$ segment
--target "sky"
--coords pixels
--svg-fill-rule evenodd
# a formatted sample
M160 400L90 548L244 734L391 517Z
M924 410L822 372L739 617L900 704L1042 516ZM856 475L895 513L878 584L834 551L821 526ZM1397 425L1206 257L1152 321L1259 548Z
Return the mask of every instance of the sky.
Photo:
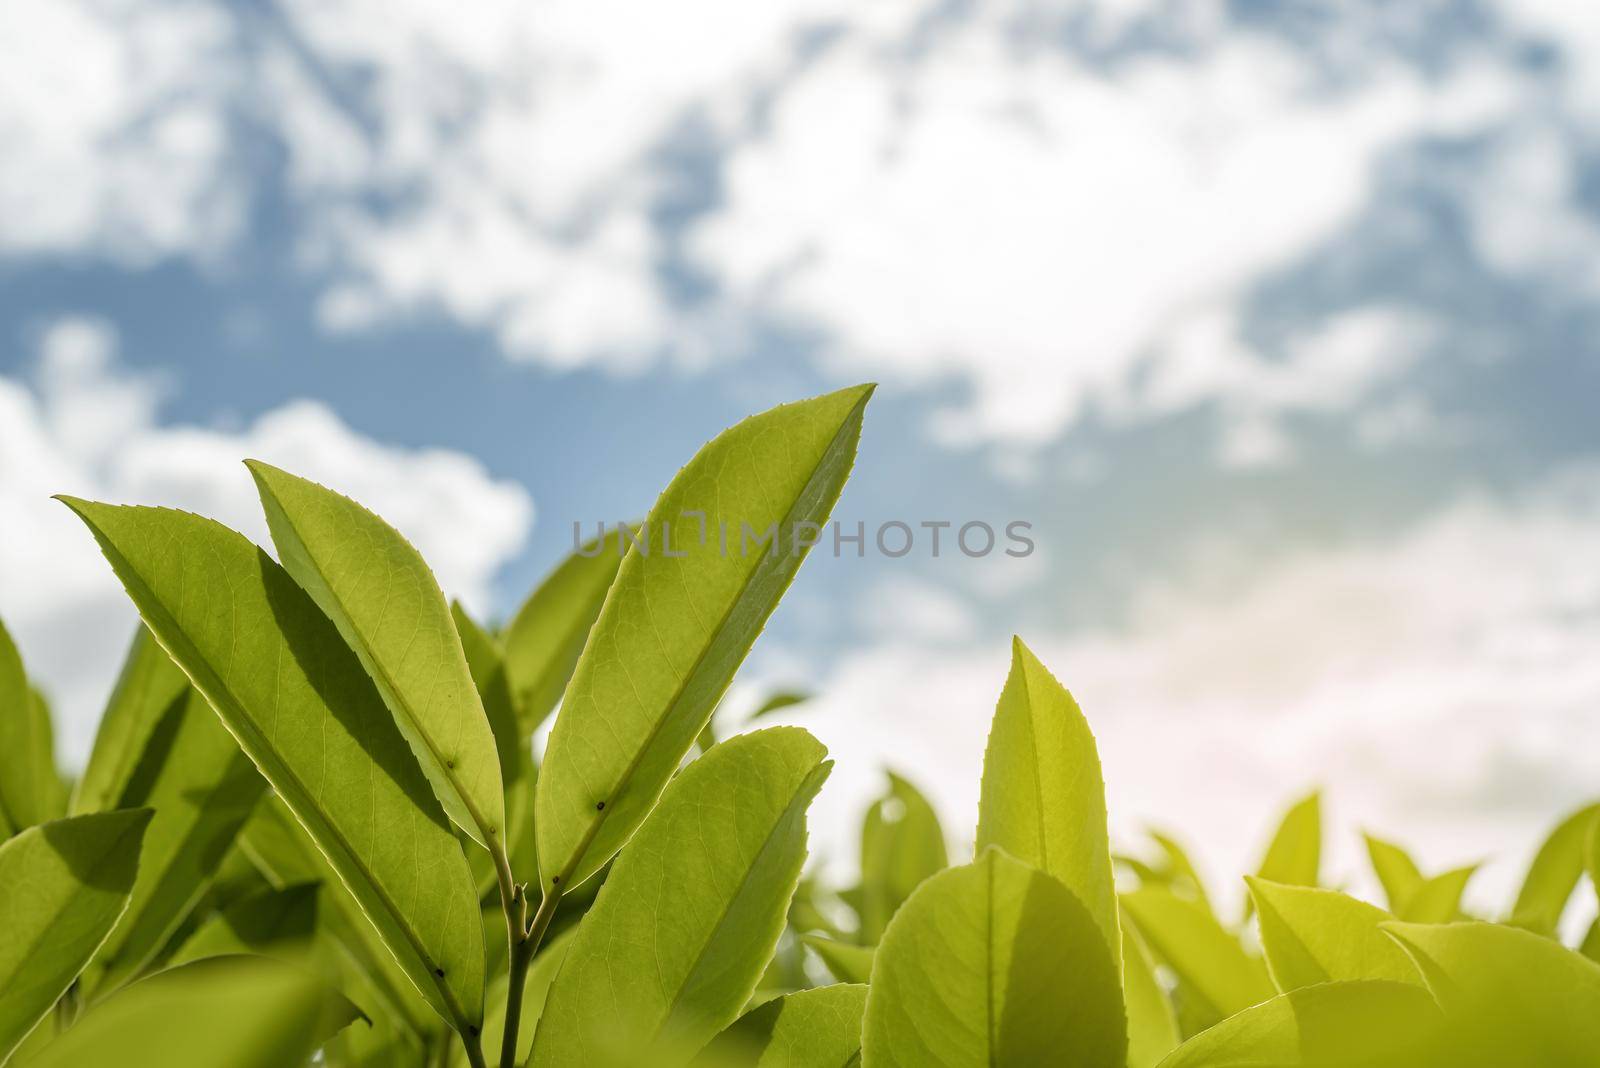
M1018 633L1075 694L1100 739L1115 835L1136 852L1146 825L1176 829L1218 878L1252 865L1279 809L1314 786L1325 791L1334 880L1360 885L1359 829L1412 843L1429 869L1488 859L1478 899L1496 909L1545 827L1600 792L1600 42L1600 12L1573 0L1271 2L1267 0L690 0L670 5L515 0L5 0L0 18L0 614L56 708L61 763L80 767L135 617L88 535L49 494L190 507L266 539L243 457L256 455L344 490L396 523L475 613L501 621L573 543L573 527L638 516L701 443L749 412L860 381L878 381L841 521L1031 523L1031 555L812 556L723 708L729 727L772 686L802 686L819 696L787 717L814 730L840 762L812 818L822 861L847 870L860 809L892 767L921 783L941 812L957 855L970 846L987 725Z

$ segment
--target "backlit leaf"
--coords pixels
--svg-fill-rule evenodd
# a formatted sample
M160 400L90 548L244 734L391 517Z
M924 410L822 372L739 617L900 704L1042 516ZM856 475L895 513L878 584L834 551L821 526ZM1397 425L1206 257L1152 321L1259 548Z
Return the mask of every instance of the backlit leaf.
M1542 844L1530 866L1520 890L1509 922L1547 936L1554 936L1571 897L1585 869L1588 844L1595 827L1600 824L1600 804L1594 804L1577 811L1563 820Z
M1275 992L1263 962L1247 954L1238 941L1204 905L1158 887L1147 887L1122 895L1123 906L1156 957L1176 973L1224 1017L1272 997Z
M859 1061L863 1017L868 987L858 984L838 984L781 995L753 1008L722 1032L695 1061L696 1068L844 1068Z
M1158 980L1153 959L1134 926L1122 916L1123 989L1128 1021L1128 1068L1152 1068L1178 1045L1181 1037L1173 1006L1167 993Z
M869 981L876 947L854 945L814 935L801 936L801 942L816 953L831 974L840 982L865 984Z
M1398 916L1402 914L1408 902L1424 882L1424 877L1411 856L1401 847L1368 834L1364 836L1372 868L1384 890L1389 909Z
M849 473L871 387L857 387L777 408L739 423L702 448L663 492L646 523L643 541L630 548L586 643L551 735L537 786L535 824L543 885L565 889L581 883L607 862L638 828L693 743L802 561L817 529L826 521Z
M234 902L208 920L178 948L168 963L174 966L209 957L244 954L268 956L292 962L309 960L317 926L320 883L302 883L279 889L266 889Z
M0 623L0 831L8 835L59 816L64 812L64 788L54 762L53 732L47 707L30 686L20 657L7 630Z
M1296 803L1286 812L1269 845L1255 876L1261 879L1286 885L1315 886L1319 883L1322 835L1320 793L1313 793Z
M140 624L100 722L85 771L76 786L71 805L73 815L121 807L124 792L157 725L189 688L188 680L153 639L146 628Z
M1422 880L1397 914L1397 918L1408 922L1425 923L1447 923L1461 918L1460 905L1466 886L1478 870L1478 865L1469 865L1447 871Z
M875 944L900 906L923 881L948 866L947 848L939 819L930 802L907 780L889 771L889 791L869 808L862 824L860 865L861 877L858 908L861 922L858 937L863 944Z
M1248 883L1257 909L1262 943L1271 975L1278 989L1283 992L1334 981L1383 980L1420 983L1420 976L1410 960L1383 931L1382 925L1394 919L1389 913L1337 891L1277 884L1252 878Z

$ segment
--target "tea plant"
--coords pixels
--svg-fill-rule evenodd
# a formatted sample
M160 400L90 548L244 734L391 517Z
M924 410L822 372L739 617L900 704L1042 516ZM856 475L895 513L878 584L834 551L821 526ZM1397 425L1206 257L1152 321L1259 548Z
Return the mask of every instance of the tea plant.
M1600 806L1574 814L1549 837L1503 923L1462 914L1470 867L1427 876L1398 845L1367 840L1387 910L1321 886L1323 828L1315 795L1290 809L1248 885L1247 909L1225 916L1176 840L1153 832L1154 855L1112 853L1095 738L1070 694L1020 640L992 717L971 861L953 866L937 813L912 783L896 775L862 822L859 882L839 889L806 874L807 810L832 768L824 747L803 728L755 725L719 741L711 715L837 500L853 463L870 386L769 410L716 437L678 473L637 531L613 532L563 561L502 631L488 630L445 599L421 556L379 517L329 489L251 460L277 559L222 525L183 512L64 499L88 527L143 619L81 777L68 789L53 764L49 709L0 629L0 1064L30 1065L275 1066L781 1066L1065 1065L1077 1068L1600 1066L1600 935L1571 950L1557 934L1586 869L1600 862ZM747 552L718 534L748 529L772 534ZM784 692L757 709L751 721L806 700ZM559 706L538 766L531 738Z

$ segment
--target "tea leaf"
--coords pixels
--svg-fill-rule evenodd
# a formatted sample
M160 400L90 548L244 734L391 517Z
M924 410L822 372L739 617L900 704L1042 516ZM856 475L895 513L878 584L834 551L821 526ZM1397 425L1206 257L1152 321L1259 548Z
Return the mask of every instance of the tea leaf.
M876 947L854 945L814 935L803 935L800 941L815 952L829 971L839 982L863 984L869 982Z
M1519 928L1485 923L1438 925L1392 923L1384 927L1416 962L1463 1048L1472 1051L1471 1065L1536 1065L1553 1068L1600 1065L1600 966L1553 940Z
M1247 1009L1192 1038L1161 1063L1160 1068L1426 1068L1447 1068L1450 1062L1441 1058L1442 1019L1432 998L1419 985L1379 981L1331 983L1294 990Z
M8 1057L68 988L123 913L138 869L141 844L151 813L143 809L68 818L31 827L0 845L0 967L0 1064Z
M1478 870L1478 865L1467 865L1423 880L1409 897L1396 918L1409 922L1424 923L1446 923L1460 918L1460 903L1467 884Z
M689 749L796 571L817 528L825 522L848 476L871 387L857 387L775 409L742 422L707 444L675 477L652 509L644 534L654 548L647 554L638 543L628 553L584 648L551 736L537 787L535 824L543 885L564 890L582 883L616 853L642 822ZM774 540L748 553L743 529L761 537L771 528ZM696 518L704 515L706 538L697 538ZM737 543L722 549L721 531Z
M5 626L0 623L0 832L9 835L62 815L65 807L65 791L54 761L53 733L47 705L30 686L19 655Z
M506 673L523 738L530 737L555 708L567 686L623 559L621 529L614 529L571 553L536 587L509 624L504 637Z
M867 987L859 984L839 984L782 995L751 1009L716 1037L695 1061L697 1068L841 1068L858 1063Z
M1586 852L1591 833L1600 822L1600 804L1594 804L1575 812L1560 823L1541 846L1530 866L1516 900L1509 922L1547 936L1554 936L1571 897L1585 869Z
M937 1064L952 1067L1059 1063L1069 1052L1073 1068L1123 1068L1127 1047L1120 980L1095 919L1062 883L990 847L972 864L949 869L924 882L895 916L878 949L862 1030L864 1063L872 1068Z
M1364 836L1371 865L1385 892L1387 904L1391 912L1401 915L1411 897L1423 884L1424 878L1417 865L1406 851L1399 846L1368 834Z
M138 876L125 914L84 973L81 984L91 998L99 998L137 975L155 958L201 898L264 789L266 783L199 694L191 689L157 730L124 795L123 803L151 808L155 813L145 834Z
M740 736L716 747L674 779L651 816L617 860L580 928L550 993L533 1045L531 1068L598 1063L680 1063L736 1018L750 997L777 942L806 852L805 810L831 768L821 744L800 728L776 727Z
M1313 793L1292 806L1285 814L1264 856L1256 876L1261 879L1286 885L1315 886L1319 883L1321 847L1321 825L1320 794Z
M1174 889L1182 895L1192 896L1208 910L1213 911L1209 895L1197 868L1181 844L1175 837L1156 829L1150 829L1148 833L1161 849L1165 857L1168 877Z
M173 966L211 957L242 954L263 955L291 962L308 960L317 926L320 883L302 883L279 889L262 890L232 903L201 926L175 952L168 963Z
M1386 980L1420 984L1420 976L1409 959L1382 930L1382 925L1394 919L1389 913L1337 891L1286 886L1252 878L1247 880L1258 912L1262 943L1271 976L1281 992L1333 981Z
M1127 1068L1153 1068L1180 1043L1181 1037L1172 1003L1157 977L1154 961L1134 926L1123 916L1120 917L1123 960L1123 989L1127 1013L1129 1044Z
M263 957L233 956L205 959L166 971L131 985L99 1007L41 1052L28 1068L79 1068L86 1065L115 1065L119 1068L279 1068L305 1063L318 1046L360 1016L354 1005L299 968Z
M781 691L769 695L747 718L752 721L808 701L813 697L810 693L801 691Z
M152 732L190 687L187 679L141 624L138 628L100 723L85 770L75 789L71 805L73 815L122 807L123 793L143 755Z
M454 1029L465 1032L482 1021L483 935L467 862L412 752L365 672L332 625L287 573L243 537L209 520L168 509L111 506L63 498L88 524L153 634L204 695L334 868L413 983Z
M1271 998L1275 992L1262 961L1248 955L1233 935L1227 931L1204 905L1178 896L1163 888L1143 888L1122 896L1123 907L1156 956L1210 1003L1224 1017Z
M861 835L861 880L858 907L861 922L858 936L864 944L877 944L893 915L923 881L948 866L946 844L936 812L922 794L908 781L889 771L889 792L868 808Z
M1058 879L1086 906L1101 930L1112 959L1121 965L1120 933L1107 826L1104 780L1094 737L1072 697L1018 637L1013 639L1012 665L997 706L985 754L977 834L977 849L996 844L1014 857Z
M354 500L259 461L245 461L256 482L266 518L283 567L329 617L370 675L448 816L471 837L493 853L503 843L505 828L503 787L495 742L445 599L424 559L399 532Z

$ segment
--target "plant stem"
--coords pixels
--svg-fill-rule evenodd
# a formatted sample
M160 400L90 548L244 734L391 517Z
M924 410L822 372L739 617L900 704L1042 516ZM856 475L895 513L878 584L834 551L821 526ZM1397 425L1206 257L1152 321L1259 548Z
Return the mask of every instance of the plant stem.
M500 1062L501 1068L515 1068L518 1035L522 1008L522 996L529 965L552 920L561 896L558 891L546 891L530 926L513 941L511 948L506 1014ZM522 896L524 914L526 907L526 898ZM518 887L518 895L522 894L522 888Z

